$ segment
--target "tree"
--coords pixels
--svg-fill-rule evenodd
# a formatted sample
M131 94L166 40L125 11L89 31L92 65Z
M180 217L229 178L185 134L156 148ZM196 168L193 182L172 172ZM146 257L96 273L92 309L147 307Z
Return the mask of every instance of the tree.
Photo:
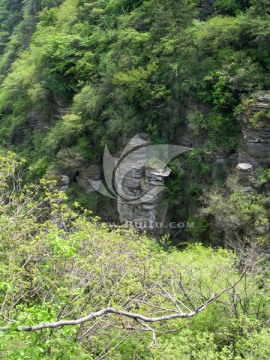
M24 162L19 161L13 153L0 157L0 185L1 201L0 223L1 275L0 282L1 318L0 335L2 339L2 350L7 354L15 354L14 346L24 340L23 333L36 333L32 335L25 335L27 340L23 347L25 355L36 349L36 358L43 356L57 356L58 350L56 344L63 342L66 336L70 342L69 346L75 343L78 353L99 352L103 348L98 339L103 339L107 332L113 336L110 347L103 347L104 352L110 351L117 342L123 343L125 337L142 332L152 332L151 347L156 345L156 334L175 332L188 319L198 314L220 298L236 288L242 278L236 267L236 257L222 250L216 252L199 246L180 252L172 249L168 252L163 251L155 242L124 228L112 229L89 216L88 212L81 209L79 215L70 210L65 203L66 196L57 190L54 183L43 180L37 185L23 184ZM89 343L88 338L93 339L93 343ZM224 274L230 274L229 278Z

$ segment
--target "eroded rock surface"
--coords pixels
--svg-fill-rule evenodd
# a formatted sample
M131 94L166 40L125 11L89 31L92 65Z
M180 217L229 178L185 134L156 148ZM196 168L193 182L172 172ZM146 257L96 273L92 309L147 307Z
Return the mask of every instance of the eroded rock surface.
M124 176L122 184L116 184L119 196L118 199L118 211L121 223L129 223L137 228L148 230L159 229L163 227L165 223L167 211L167 205L162 193L164 186L164 180L170 173L170 169L158 163L157 159L152 159L147 146L152 144L148 141L140 138L134 139L127 144L131 151L128 155L128 159L121 170ZM131 150L137 148L136 152Z
M246 108L241 118L242 136L238 152L238 163L250 163L254 167L270 167L270 120L269 111L270 93L265 93L253 99L252 99L247 103Z

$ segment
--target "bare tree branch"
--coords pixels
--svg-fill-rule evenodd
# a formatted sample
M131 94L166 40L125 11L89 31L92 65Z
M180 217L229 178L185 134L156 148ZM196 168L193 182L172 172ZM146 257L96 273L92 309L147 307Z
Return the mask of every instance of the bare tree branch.
M141 321L137 319L137 322L147 329L147 330L152 332L152 341L150 345L149 344L149 348L155 347L157 343L156 337L156 333L155 329L152 328L148 325Z
M234 288L238 285L246 273L246 268L238 281L228 288L225 289L218 294L212 297L203 304L198 307L193 311L187 313L179 312L171 314L158 317L150 317L139 314L126 311L122 310L119 310L109 307L96 312L94 312L85 317L80 318L75 320L62 320L60 321L29 326L22 326L14 327L14 324L11 326L0 327L0 331L18 331L25 332L36 331L49 328L53 329L66 326L79 325L108 314L114 314L130 318L141 321L145 323L153 323L182 318L183 319L192 317L206 309L206 307L215 301L219 298L225 293Z

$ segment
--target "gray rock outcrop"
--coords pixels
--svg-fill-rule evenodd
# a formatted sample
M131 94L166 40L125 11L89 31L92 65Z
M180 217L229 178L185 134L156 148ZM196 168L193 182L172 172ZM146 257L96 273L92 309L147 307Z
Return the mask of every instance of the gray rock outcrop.
M270 167L270 114L269 116L270 107L269 109L270 93L265 93L258 96L248 102L245 110L240 120L242 131L242 137L238 151L238 163L250 163L254 168L261 167Z
M96 187L95 189L91 183L91 180L100 180L102 173L102 168L100 165L92 164L88 164L82 155L78 152L76 148L66 148L68 149L63 149L58 152L56 160L56 165L59 171L66 173L70 178L72 180L79 184L82 189L87 193L98 191Z
M147 145L152 144L144 139L138 137L131 140L125 150L125 152L137 148L137 150L130 152L124 165L121 169L123 177L122 183L115 184L119 195L117 203L118 207L118 211L121 223L128 224L138 229L147 230L161 230L165 223L167 212L167 205L162 193L164 186L164 180L170 173L170 169L164 166L156 159L151 158Z
M91 183L91 180L100 180L101 178L101 166L97 165L88 165L90 166L83 167L78 169L75 177L76 181L85 192L88 193L98 191L98 188L93 186L93 183Z
M48 180L55 182L56 182L55 187L57 190L65 192L67 190L68 190L70 184L70 180L69 176L65 175L52 175L48 177Z

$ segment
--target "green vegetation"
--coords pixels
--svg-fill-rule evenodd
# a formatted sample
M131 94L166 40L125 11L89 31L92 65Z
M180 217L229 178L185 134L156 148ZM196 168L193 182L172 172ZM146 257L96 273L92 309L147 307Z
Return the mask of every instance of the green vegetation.
M1 356L5 359L68 359L72 357L79 359L96 359L106 356L111 359L149 359L153 358L172 359L178 358L189 359L255 359L259 356L269 356L269 330L265 326L269 318L269 268L260 257L249 256L245 259L225 250L214 250L197 244L182 251L169 247L166 252L152 240L121 228L113 230L84 210L80 215L66 207L66 195L56 190L54 183L43 180L34 185L24 183L24 176L27 170L25 162L18 160L14 154L9 153L0 157L0 224L1 250L0 295L1 309L0 332L1 341L0 346ZM116 311L124 311L128 315L114 314L99 316L78 325L71 325L34 331L15 331L22 326L29 326L66 320L76 320L105 308L112 308ZM142 315L152 318L178 313L179 319L163 320L152 324L135 318ZM192 317L185 319L183 315L194 312Z
M0 0L0 359L90 359L133 360L268 359L270 355L269 306L269 197L270 191L269 154L259 146L268 142L270 107L261 103L258 111L258 97L270 95L270 5L268 0L46 0ZM170 163L171 175L166 181L170 221L188 220L196 225L188 229L176 229L157 241L122 227L111 227L103 221L115 221L116 201L85 191L86 176L76 179L79 169L89 170L89 166L101 165L105 145L115 154L120 142L144 132L154 144L172 143L192 147L190 151ZM246 138L254 156L264 156L263 165L252 173L234 172L239 153ZM75 325L62 326L59 321L80 319L103 309L114 309L105 314ZM61 174L68 175L72 183L66 193L58 191ZM39 330L22 331L22 327L57 322L57 326ZM178 314L174 319L148 322L139 317L153 318ZM147 165L156 169L162 165L159 159L152 158Z
M131 2L124 1L64 1L62 5L55 1L26 2L23 8L18 4L10 5L3 1L0 15L13 14L14 18L8 23L4 22L2 26L3 49L2 66L8 69L11 63L10 59L16 36L25 36L22 30L26 23L31 25L26 43L19 37L20 46L16 48L16 57L2 82L0 93L2 144L13 143L18 145L17 150L34 163L45 157L47 164L51 162L51 158L64 148L72 148L86 158L93 161L101 157L104 143L115 143L119 135L131 136L140 131L152 132L152 136L160 136L163 131L177 137L177 129L185 120L184 109L190 97L196 97L214 108L205 120L197 124L199 130L207 130L213 149L223 147L234 152L238 131L233 114L236 107L241 103L241 96L269 87L269 69L268 26L264 27L268 14L268 6L262 2L215 1L216 14L205 21L199 21L196 1L178 2L167 0L161 3L155 0ZM38 126L29 125L29 114L31 110L35 112ZM68 113L63 117L59 112L59 105L68 108ZM13 28L12 37L8 37Z
M198 1L123 1L106 0L94 1L29 1L22 6L21 2L0 1L0 17L5 18L1 25L2 53L0 64L2 75L0 91L0 142L2 146L11 148L31 163L36 179L51 171L58 173L75 173L78 166L75 159L80 158L89 163L100 163L105 143L114 150L119 137L130 137L139 132L147 132L155 143L161 139L175 143L181 140L183 126L191 129L192 138L199 139L199 144L192 153L186 155L188 180L192 188L198 187L198 178L207 183L217 151L233 155L237 149L240 132L236 116L244 100L249 98L254 92L267 89L270 85L269 68L269 4L262 1L215 1L212 15L202 21L197 7ZM177 190L177 185L171 185L171 199L183 197ZM262 114L258 114L253 122L261 123ZM190 106L193 112L188 115L185 111ZM67 169L67 161L71 162Z

